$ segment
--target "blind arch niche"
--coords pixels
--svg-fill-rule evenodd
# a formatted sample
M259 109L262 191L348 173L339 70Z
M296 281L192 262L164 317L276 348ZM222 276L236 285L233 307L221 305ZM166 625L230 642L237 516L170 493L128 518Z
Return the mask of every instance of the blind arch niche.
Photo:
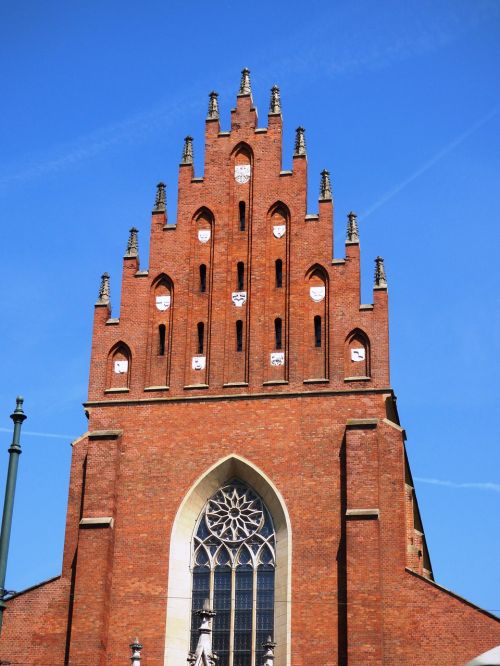
M266 507L275 530L276 556L275 579L274 639L277 643L275 666L290 666L291 574L291 550L292 542L289 516L282 496L269 478L250 462L234 454L221 460L204 473L188 490L178 509L172 529L169 553L169 566L167 600L166 634L164 660L165 666L184 666L190 646L192 583L193 539L207 501L234 479L248 486L259 496Z

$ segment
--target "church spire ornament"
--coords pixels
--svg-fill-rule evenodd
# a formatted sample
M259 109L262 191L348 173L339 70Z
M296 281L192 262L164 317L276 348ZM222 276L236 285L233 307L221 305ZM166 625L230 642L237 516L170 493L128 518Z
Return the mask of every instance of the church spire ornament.
M129 231L129 237L126 250L125 257L129 258L132 257L138 257L138 228L132 227Z
M130 657L131 661L131 666L140 666L141 660L141 651L143 647L139 642L138 638L136 638L130 646L129 646L132 652L132 656Z
M295 146L294 151L294 156L306 156L305 132L305 130L303 127L299 126L296 130Z
M184 142L183 152L182 154L181 165L193 165L193 138L190 136L186 136Z
M98 299L96 305L110 305L110 275L106 272L102 274L99 288Z
M244 68L241 73L241 78L239 91L238 95L251 95L252 91L251 92L250 75L250 71L248 68Z
M346 241L349 243L359 243L359 236L357 220L357 214L351 210L348 214L348 217Z
M166 212L166 187L163 182L159 182L156 187L156 191L155 202L153 212Z
M214 91L209 93L209 102L208 109L207 120L212 120L219 119L218 95L218 93Z
M331 201L332 199L331 183L330 178L330 174L328 170L324 169L321 173L320 192L320 200L327 201Z
M377 289L387 289L387 281L384 264L384 261L382 257L378 256L375 260L375 276L374 287Z
M269 635L266 640L261 646L266 650L263 657L262 666L273 666L275 657L274 652L274 648L276 647L276 643L272 639L271 635Z
M272 86L271 91L269 114L276 115L281 114L281 104L279 87L276 84Z
M187 659L189 666L215 666L218 658L212 651L212 635L211 620L217 613L211 609L209 599L205 599L202 610L195 611L201 621L198 630L199 634L197 646L195 652L190 652Z

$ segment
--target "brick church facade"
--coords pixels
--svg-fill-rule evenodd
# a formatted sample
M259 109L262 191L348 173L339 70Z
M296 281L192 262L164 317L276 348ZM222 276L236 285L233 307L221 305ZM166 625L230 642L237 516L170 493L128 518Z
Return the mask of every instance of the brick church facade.
M87 409L89 429L73 446L62 575L9 599L0 644L1 663L89 666L127 664L133 637L139 636L133 663L145 666L211 666L275 666L395 664L462 665L500 644L500 621L434 582L389 374L388 295L383 259L377 257L372 305L360 302L360 249L356 216L349 213L344 258L332 260L333 201L328 171L321 173L318 214L307 213L307 159L304 129L297 129L292 171L282 171L282 118L278 88L272 88L267 127L258 127L248 71L244 69L229 132L220 130L217 94L211 92L205 134L205 171L202 178L194 174L192 138L186 138L180 167L177 224L167 224L165 186L159 183L152 215L149 269L140 268L137 231L132 229L124 259L119 320L111 312L109 277L104 274L95 311Z

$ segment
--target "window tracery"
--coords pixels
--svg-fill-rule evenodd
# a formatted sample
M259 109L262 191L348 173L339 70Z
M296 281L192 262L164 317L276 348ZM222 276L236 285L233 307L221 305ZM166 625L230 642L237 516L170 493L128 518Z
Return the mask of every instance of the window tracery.
M213 650L217 654L219 666L259 666L264 652L262 646L274 629L274 590L276 537L271 515L261 498L247 485L236 479L222 487L207 501L197 525L193 541L193 576L191 642L191 649L195 650L198 633L198 619L196 614L203 606L204 600L208 599L216 614L213 620Z

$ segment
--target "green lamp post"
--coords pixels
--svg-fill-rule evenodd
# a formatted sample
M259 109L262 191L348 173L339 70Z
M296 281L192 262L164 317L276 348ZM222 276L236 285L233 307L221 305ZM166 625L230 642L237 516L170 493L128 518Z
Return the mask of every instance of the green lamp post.
M23 421L27 418L23 411L22 407L24 399L19 396L16 400L16 407L11 417L14 423L13 441L9 449L9 462L6 485L0 540L0 632L1 632L3 620L3 613L6 605L4 600L5 594L5 582L7 563L12 521L13 507L18 468L19 456L21 454L20 437L21 428Z

